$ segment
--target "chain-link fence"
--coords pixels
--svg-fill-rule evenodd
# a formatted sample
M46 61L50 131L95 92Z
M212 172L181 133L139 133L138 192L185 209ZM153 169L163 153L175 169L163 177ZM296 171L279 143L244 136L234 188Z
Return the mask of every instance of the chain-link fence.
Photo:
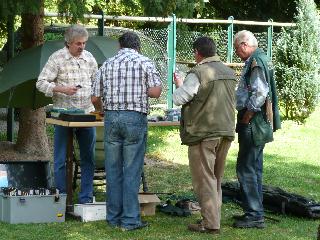
M142 53L154 61L161 76L163 87L163 91L159 99L151 99L151 105L156 105L160 104L166 106L167 104L168 89L169 89L167 80L168 70L167 62L168 58L167 46L168 32L168 28L158 29L130 29L118 27L104 27L104 35L117 39L121 34L127 31L135 31L140 37L142 48ZM177 29L176 36L176 69L180 72L187 73L189 69L193 66L194 60L192 45L197 38L201 36L209 36L213 38L217 46L217 52L223 62L227 62L228 46L228 31L223 26L215 26L211 32L201 32L189 31ZM265 32L258 32L254 33L259 43L259 47L267 51L268 40L267 27ZM46 28L45 33L63 33L66 27L57 27L51 26ZM274 46L281 33L273 32L272 45ZM87 28L91 36L98 35L98 28ZM241 63L241 60L233 52L233 63ZM238 66L232 66L238 74L242 68Z

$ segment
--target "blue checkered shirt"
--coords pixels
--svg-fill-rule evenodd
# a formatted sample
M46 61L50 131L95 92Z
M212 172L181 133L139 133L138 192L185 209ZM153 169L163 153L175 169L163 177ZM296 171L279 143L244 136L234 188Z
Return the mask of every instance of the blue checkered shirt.
M147 92L149 88L161 86L160 76L153 62L148 58L140 54L133 49L123 48L119 50L117 55L106 60L97 72L96 79L93 85L92 91L92 95L98 97L103 97L104 106L105 110L130 110L144 113L148 113L149 107Z

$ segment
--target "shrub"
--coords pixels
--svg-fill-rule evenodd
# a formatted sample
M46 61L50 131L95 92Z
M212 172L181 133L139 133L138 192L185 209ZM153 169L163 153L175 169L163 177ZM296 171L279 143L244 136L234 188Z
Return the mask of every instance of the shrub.
M298 0L297 3L296 27L281 30L282 34L277 43L275 50L275 64L277 84L281 107L284 117L298 122L303 123L308 116L313 112L318 102L319 92L319 82L320 44L319 17L317 13L316 6L313 0Z

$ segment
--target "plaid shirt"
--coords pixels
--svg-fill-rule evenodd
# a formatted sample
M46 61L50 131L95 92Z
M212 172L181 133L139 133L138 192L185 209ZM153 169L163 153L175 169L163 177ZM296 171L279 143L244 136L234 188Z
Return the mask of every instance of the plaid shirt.
M161 86L161 82L159 74L155 67L154 63L148 58L140 54L133 49L125 48L119 50L118 54L115 56L106 60L99 70L97 74L95 83L93 84L92 95L98 97L104 97L104 108L107 110L130 110L144 113L148 113L149 105L147 92L149 88L154 87Z
M78 58L73 57L67 48L65 47L57 51L51 55L39 76L36 85L37 89L42 92L47 96L52 98L54 107L61 108L76 108L84 110L87 113L94 110L91 100L91 93L92 83L94 80L98 67L95 59L90 52L84 50ZM82 88L79 89L75 95L68 95L58 92L53 92L53 88L57 85L64 86L70 85L72 86L81 85Z

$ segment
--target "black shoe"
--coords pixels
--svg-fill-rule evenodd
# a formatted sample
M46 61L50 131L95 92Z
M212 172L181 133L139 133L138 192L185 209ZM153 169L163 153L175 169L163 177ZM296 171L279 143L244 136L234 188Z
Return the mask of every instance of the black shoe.
M140 229L146 227L150 226L149 225L149 223L144 221L141 221L141 223L136 225L125 227L121 227L121 230L124 231L130 231Z
M235 220L242 220L243 219L248 215L244 214L242 215L234 215L231 217Z
M191 211L187 209L184 209L174 206L168 201L167 203L160 205L157 206L157 209L162 212L170 215L177 216L182 216L184 217L189 216L191 215Z
M259 219L252 217L246 215L240 219L236 220L233 225L233 227L240 228L265 228L265 226L264 219L262 218Z

